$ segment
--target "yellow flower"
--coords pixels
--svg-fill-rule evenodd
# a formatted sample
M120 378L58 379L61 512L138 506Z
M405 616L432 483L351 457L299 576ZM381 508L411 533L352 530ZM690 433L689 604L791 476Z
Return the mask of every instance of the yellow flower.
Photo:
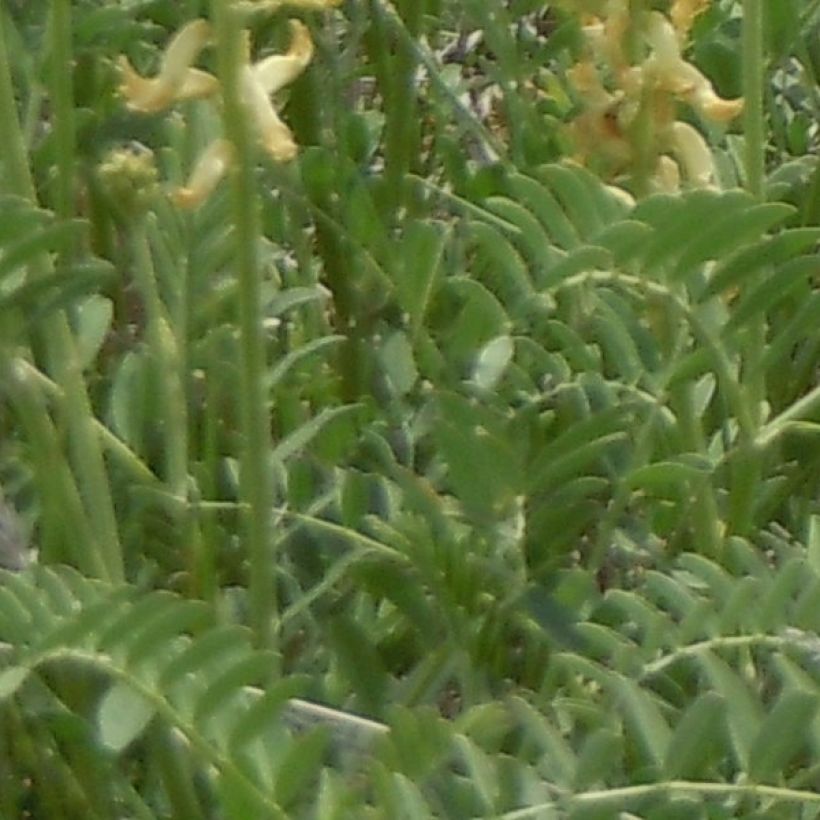
M130 109L144 113L153 113L163 110L178 101L206 97L215 93L219 87L218 79L206 72L191 67L210 37L210 27L207 21L198 18L184 26L172 39L165 50L159 74L150 80L139 75L125 56L121 56L118 62L122 76L120 91Z
M284 162L293 159L298 147L289 128L281 119L271 99L273 95L297 78L310 62L314 49L308 28L298 20L290 20L292 43L286 53L267 57L251 64L249 36L245 31L239 76L239 95L259 143L275 162ZM161 111L179 101L219 95L222 89L216 77L191 66L210 38L210 25L204 20L195 20L185 26L173 37L165 51L158 76L150 79L140 76L124 56L119 59L122 76L120 91L130 109L146 113ZM196 207L207 198L228 170L233 159L233 147L227 139L219 138L209 145L197 161L187 184L172 194L173 201L181 207ZM309 8L326 8L337 4L337 0L296 0L289 4Z
M670 10L670 16L680 40L684 40L690 31L696 17L705 11L709 4L710 0L675 0Z
M703 136L689 124L682 122L674 122L667 132L667 138L671 151L675 156L685 172L687 180L695 187L709 187L714 182L715 170L714 161L710 150Z
M286 54L270 56L253 65L249 61L249 48L246 41L245 60L240 76L240 95L252 118L257 135L263 147L275 161L287 161L295 156L297 148L289 128L282 122L271 101L271 95L290 83L302 73L311 60L313 53L313 44L307 27L298 20L290 20L292 38L291 46Z
M313 44L307 27L299 21L291 20L292 43L286 54L267 57L254 64L250 64L250 49L247 33L244 40L243 61L240 72L240 98L250 117L257 138L265 151L278 163L293 159L298 149L290 129L280 118L271 100L271 96L298 77L309 63L313 53ZM172 199L180 208L195 208L207 199L229 168L233 158L233 151L230 142L224 139L216 139L203 153L197 162L187 184L172 194Z
M657 89L669 92L687 101L706 118L721 122L727 122L741 113L743 106L743 99L725 100L717 95L710 81L695 67L682 58L677 35L672 23L659 12L651 12L646 31L646 38L653 51L652 55L643 65L644 76L652 81Z
M233 146L228 140L220 138L213 141L205 150L198 160L190 176L186 186L179 188L171 194L172 201L180 208L195 208L208 198L229 168L233 155Z

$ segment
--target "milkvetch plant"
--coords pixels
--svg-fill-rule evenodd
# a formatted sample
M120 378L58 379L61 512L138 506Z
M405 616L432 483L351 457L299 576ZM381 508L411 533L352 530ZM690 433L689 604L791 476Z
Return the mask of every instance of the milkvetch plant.
M753 97L768 40L740 0L565 0L584 25L535 0L346 0L343 13L303 19L318 46L312 60L297 30L288 37L287 5L315 12L334 4L257 2L99 4L96 0L7 2L0 28L0 134L13 137L17 115L25 127L0 158L2 192L36 191L37 199L0 198L0 482L34 528L43 565L0 576L0 817L358 817L581 818L627 811L642 817L816 816L820 559L817 353L816 210L775 201L786 186L794 203L812 192L813 156L765 176L766 121ZM69 337L76 337L91 427L105 451L124 548L124 581L83 551L96 532L67 478L89 479L61 455L81 408L40 343L55 291L67 313ZM784 59L818 30L799 0L768 5ZM588 168L561 161L575 102L584 105L596 138L575 146ZM574 63L575 97L546 107L526 81L542 68L557 96ZM87 224L112 276L83 286ZM55 9L41 49L61 72L41 90L39 9ZM761 172L737 174L746 190L717 191L747 148ZM484 92L506 102L501 130L473 105ZM128 43L162 29L154 70ZM57 264L30 284L19 273L40 256ZM147 151L108 150L133 137L153 148L161 174ZM301 74L284 109L276 95L290 71ZM44 508L65 547L43 541ZM337 354L348 338L359 345L347 366ZM738 52L712 60L716 39Z

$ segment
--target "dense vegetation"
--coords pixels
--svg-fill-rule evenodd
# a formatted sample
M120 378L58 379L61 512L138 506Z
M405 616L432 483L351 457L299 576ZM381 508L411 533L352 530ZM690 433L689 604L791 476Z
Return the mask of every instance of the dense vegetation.
M6 0L0 17L0 484L39 549L36 563L0 578L0 816L10 818L612 818L820 817L820 431L818 243L820 239L820 3L815 0L373 0L262 2Z

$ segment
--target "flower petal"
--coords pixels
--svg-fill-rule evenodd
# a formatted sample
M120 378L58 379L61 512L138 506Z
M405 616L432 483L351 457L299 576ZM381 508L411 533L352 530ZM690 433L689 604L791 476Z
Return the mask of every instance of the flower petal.
M248 66L243 71L240 78L242 98L250 110L258 136L264 148L275 161L280 162L288 161L296 155L297 147L290 130L278 115L266 90L257 80L252 67Z
M651 12L646 33L647 39L654 52L644 64L644 75L654 78L655 87L681 97L707 118L721 122L727 122L740 114L743 108L743 99L725 100L717 95L710 81L693 65L682 59L676 33L672 24L660 12Z
M290 23L293 39L286 55L274 55L243 69L240 80L242 97L252 114L258 135L266 152L277 162L288 161L296 155L297 147L290 130L279 116L269 96L299 76L308 64L313 54L313 44L307 27L299 21L293 19Z
M706 142L700 133L693 127L687 123L681 122L674 122L670 128L669 141L672 152L681 164L690 183L696 187L709 187L713 182L715 170L713 157Z
M302 73L311 60L314 51L313 44L308 28L298 20L290 20L292 39L290 47L287 53L283 55L272 55L253 65L252 69L254 77L268 95L275 93L280 89L294 80Z
M171 194L172 201L179 207L188 209L197 207L209 197L229 168L233 157L233 151L231 143L224 139L217 139L208 146L198 160L186 186L178 189Z
M210 37L210 26L206 20L198 19L184 26L170 41L163 56L159 74L154 78L145 78L138 74L124 55L118 61L122 77L120 91L130 109L146 113L152 113L162 110L178 100L207 96L216 92L219 86L217 79L205 72L190 67Z
M706 10L709 5L710 0L675 0L670 10L670 15L679 38L684 40L691 29L695 18Z

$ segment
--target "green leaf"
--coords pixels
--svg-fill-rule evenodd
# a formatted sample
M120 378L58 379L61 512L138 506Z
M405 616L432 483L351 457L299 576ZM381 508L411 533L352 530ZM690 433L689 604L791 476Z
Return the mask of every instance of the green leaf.
M34 233L24 236L13 243L3 248L3 253L0 257L0 280L29 262L38 254L58 251L68 248L70 242L79 241L86 224L78 220L55 222Z
M490 197L484 203L490 209L518 227L521 235L512 238L515 245L520 248L527 262L536 270L540 269L555 252L551 247L550 237L531 211L519 203L505 197Z
M273 450L272 457L275 461L283 463L306 448L311 442L316 437L335 421L359 411L362 406L353 404L336 407L324 407L318 414L301 425L279 442Z
M326 727L322 727L292 741L287 750L279 762L274 791L275 800L285 809L291 806L310 789L313 782L318 782L322 761L328 745L328 731Z
M743 247L753 240L757 240L770 228L788 218L796 210L791 206L781 203L763 203L737 214L733 209L709 224L702 225L700 230L687 244L670 276L672 281L684 278L705 261L713 259L724 259L733 250Z
M662 279L664 274L670 270L704 226L742 211L753 202L749 194L740 190L723 193L706 190L697 190L671 199L666 195L659 195L646 198L633 210L632 218L646 220L655 230L654 236L644 249L641 266L646 273L654 279Z
M255 700L231 726L229 741L229 747L234 753L248 745L268 730L272 723L278 720L287 701L303 693L306 683L304 678L296 676L289 676L266 685Z
M401 308L409 315L414 337L419 332L437 290L442 268L442 260L449 234L438 225L412 220L403 235L400 257L403 261L402 274L396 283L397 294Z
M383 766L379 766L375 773L375 787L378 798L378 804L384 813L383 817L388 817L392 820L429 820L433 815L429 807L425 802L417 785L403 774L396 772L388 772Z
M559 200L562 208L582 237L588 238L593 236L603 228L604 221L602 211L600 192L604 187L596 179L595 184L599 190L594 193L582 169L553 164L539 168L539 174Z
M542 757L541 770L548 779L560 786L569 787L577 777L577 764L576 757L570 745L559 730L554 727L546 716L541 714L522 698L512 697L509 705L518 722L524 736L531 742L536 744Z
M389 680L387 669L371 638L363 628L346 614L332 617L326 627L331 644L336 654L336 661L366 710L375 711L382 707Z
M489 341L479 352L473 372L473 379L482 389L493 390L509 365L514 353L514 344L512 338L506 334Z
M771 711L762 722L753 742L749 757L749 776L753 781L761 783L780 783L783 777L784 770L797 753L805 747L812 725L812 721L818 707L818 695L814 692L798 689L789 689L783 693Z
M549 189L533 178L520 174L511 174L508 179L508 184L512 195L535 215L558 247L569 250L581 243L577 231L562 209L558 201Z
M454 738L454 745L474 785L482 804L482 812L493 813L497 802L499 785L489 757L468 738L457 733Z
M29 668L22 666L10 666L0 672L0 701L3 701L13 696L28 677L31 672Z
M594 238L593 245L608 250L616 266L623 267L638 258L653 235L653 230L647 223L630 220L624 220L608 226Z
M809 517L808 527L807 546L808 562L815 573L820 579L820 515L814 514Z
M605 248L595 245L582 245L568 254L560 261L555 264L546 272L542 285L547 288L557 287L565 280L577 274L598 270L610 270L613 266L613 260L611 252Z
M470 222L468 231L472 241L475 258L474 271L495 292L499 294L505 304L513 306L523 304L534 296L534 292L529 268L514 245L495 228L480 222Z
M456 493L470 513L480 517L501 512L518 492L523 477L518 453L507 438L502 436L502 431L492 428L478 410L459 396L441 393L438 398L440 420L435 429L437 443L448 469L448 476Z
M235 768L230 768L220 771L217 781L218 791L218 804L222 815L228 820L240 820L261 818L273 820L289 820L287 814L271 799L266 799L264 795Z
M730 740L738 766L746 770L751 755L756 753L756 741L761 723L761 709L759 703L740 676L715 654L708 651L697 654L697 662L702 667L711 686L723 698L727 714Z
M235 625L214 628L199 636L167 663L164 667L159 679L159 684L163 691L168 691L179 681L189 675L203 676L203 671L208 668L223 667L234 660L236 653L246 653L250 646L251 632L246 628Z
M607 728L594 728L582 743L575 772L573 788L578 791L599 787L618 779L618 775L622 772L624 753L622 735Z
M647 756L658 768L662 768L671 738L671 731L654 697L633 680L614 673L608 680L608 686L616 697L616 706L624 717L625 722Z
M113 316L113 306L110 299L96 295L92 295L76 306L75 313L77 320L77 339L79 363L83 370L91 365L99 352L110 328Z
M104 696L98 708L97 723L100 741L115 753L119 753L141 735L157 712L153 704L126 682L118 682L113 685Z
M663 461L637 468L629 473L626 479L627 486L634 490L648 492L656 496L667 497L674 499L685 499L691 493L690 482L700 483L709 475L709 471L690 464L678 461Z
M264 308L265 314L272 317L278 317L298 307L315 302L324 302L331 296L326 289L318 285L310 286L292 287L277 291Z
M68 617L42 640L38 644L38 651L43 652L66 646L93 646L98 635L114 620L123 616L130 604L130 600L133 595L133 589L125 586L98 600L93 600L83 604L82 608Z
M345 337L338 335L320 337L290 351L278 360L267 376L266 381L269 390L278 387L291 370L296 368L312 355L323 352L327 349L334 347L345 341Z
M566 483L580 476L595 475L601 471L600 462L609 450L627 439L627 434L623 432L615 432L598 438L577 447L575 451L549 458L543 452L528 471L527 484L534 492Z
M188 600L177 598L173 601L160 601L158 597L151 595L156 611L149 617L142 617L139 621L128 619L129 634L119 633L121 638L113 649L118 652L127 650L127 663L134 666L159 654L168 643L182 632L188 630L197 631L209 624L213 617L213 611L205 602ZM111 646L109 635L107 644Z
M771 315L780 304L792 297L796 289L801 288L807 291L817 270L817 258L813 255L793 259L778 267L769 275L750 289L744 289L739 302L733 306L725 331L727 333L742 329L749 320L760 313L767 313Z
M721 749L726 730L725 721L725 703L723 697L714 692L706 692L695 700L686 710L677 725L668 746L663 766L664 776L670 779L707 779L711 762Z
M710 275L709 284L700 299L706 299L735 286L741 286L766 266L787 262L812 249L820 239L820 228L797 228L784 231L773 237L767 237L755 244L744 247L726 260L719 261Z
M397 331L389 336L379 351L379 355L387 376L398 395L404 395L412 389L418 378L418 371L415 361L412 347L405 333L401 331Z
M108 413L110 426L118 436L140 455L143 450L146 421L152 414L148 398L150 392L147 388L149 371L146 358L139 352L130 351L122 357L114 375L113 382L109 395Z
M277 663L272 652L255 651L251 654L245 655L234 661L214 678L196 701L193 712L194 722L199 725L212 719L221 707L232 700L244 686L257 686L264 687L269 681Z

